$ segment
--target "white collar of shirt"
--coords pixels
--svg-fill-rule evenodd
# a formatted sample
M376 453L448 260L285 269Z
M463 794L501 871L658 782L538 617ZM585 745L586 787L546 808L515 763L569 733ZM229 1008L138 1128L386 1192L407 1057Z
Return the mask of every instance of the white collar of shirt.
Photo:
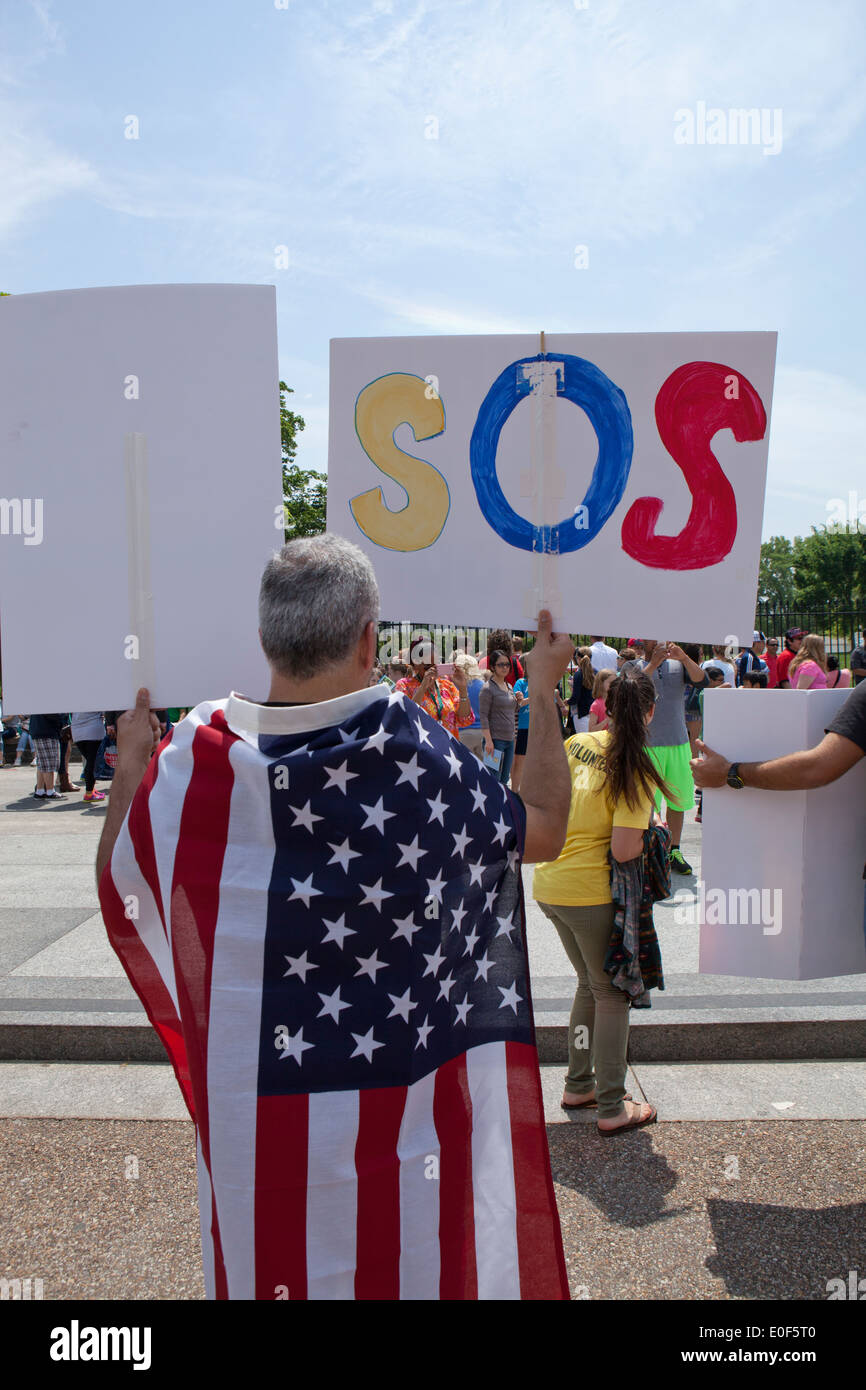
M379 701L390 698L391 692L382 684L351 692L330 700L306 705L268 706L254 703L236 692L232 692L226 704L225 717L230 728L237 733L273 735L310 732L342 724L347 719Z

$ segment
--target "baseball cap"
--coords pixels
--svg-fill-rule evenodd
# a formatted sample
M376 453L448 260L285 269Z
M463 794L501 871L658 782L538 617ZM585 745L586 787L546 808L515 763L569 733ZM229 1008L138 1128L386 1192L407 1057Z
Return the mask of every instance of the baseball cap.
M761 642L766 641L765 636L762 632L755 630L753 633L752 643Z
M800 627L793 627L785 631L785 638L787 639L805 636L806 634L805 630Z

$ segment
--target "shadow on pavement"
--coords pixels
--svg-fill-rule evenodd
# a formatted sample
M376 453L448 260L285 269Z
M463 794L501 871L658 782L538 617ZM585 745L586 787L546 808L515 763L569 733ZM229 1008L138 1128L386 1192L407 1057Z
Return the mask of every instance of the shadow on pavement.
M736 1299L777 1299L780 1285L788 1289L788 1299L827 1300L836 1286L827 1283L835 1279L844 1281L846 1298L849 1284L866 1275L866 1203L811 1209L737 1202L708 1198L707 1207L717 1252L705 1261L707 1271L724 1279L727 1290ZM850 1282L850 1271L860 1271Z
M679 1178L663 1155L655 1152L648 1133L639 1130L609 1138L600 1137L593 1123L577 1126L557 1124L547 1126L553 1181L580 1193L604 1214L609 1221L622 1226L637 1229L670 1219L692 1209L690 1205L666 1207L665 1203Z
M109 802L108 796L103 802L93 803L84 803L82 797L76 792L65 794L66 800L53 802L52 813L57 813L72 810L78 810L87 816L107 810ZM4 806L0 806L0 811L24 811L45 812L44 798L36 798L31 792L15 801L10 801Z

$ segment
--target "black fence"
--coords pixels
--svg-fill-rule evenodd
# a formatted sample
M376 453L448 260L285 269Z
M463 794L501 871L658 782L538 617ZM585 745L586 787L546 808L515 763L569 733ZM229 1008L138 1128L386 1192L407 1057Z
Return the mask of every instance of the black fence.
M846 658L854 647L862 643L866 626L866 605L847 610L837 608L832 604L812 606L798 605L783 606L759 603L756 610L755 627L768 637L772 636L783 639L785 631L796 626L823 637L827 652Z
M855 646L862 644L866 630L866 604L850 609L840 609L831 603L811 606L796 604L788 606L758 603L754 626L768 637L776 637L783 640L785 631L793 627L801 627L806 632L823 636L827 653L836 654L843 665ZM460 628L438 624L381 622L379 630L380 656L386 660L417 641L432 640L436 661L448 662L453 649L476 652L485 650L488 629L484 628ZM626 638L608 635L603 639L618 649L625 646ZM575 634L576 645L590 645L593 636L586 634ZM531 649L533 638L524 641L525 650ZM752 636L743 633L742 644L747 644Z

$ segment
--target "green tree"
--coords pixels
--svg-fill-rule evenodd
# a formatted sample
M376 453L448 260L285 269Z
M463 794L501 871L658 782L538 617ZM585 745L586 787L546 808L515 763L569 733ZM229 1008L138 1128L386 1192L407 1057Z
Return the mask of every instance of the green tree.
M793 554L798 601L808 605L829 604L832 609L851 610L866 593L866 536L855 531L825 527L813 528L811 536L794 539Z
M793 601L795 594L795 580L792 542L789 538L782 536L775 536L761 545L758 587L758 596L760 601L768 601L772 607L787 607Z
M327 475L313 470L302 470L296 462L297 436L305 427L303 417L287 408L286 396L294 391L280 380L280 416L283 486L283 498L285 518L285 537L287 541L293 538L321 533L326 527Z

